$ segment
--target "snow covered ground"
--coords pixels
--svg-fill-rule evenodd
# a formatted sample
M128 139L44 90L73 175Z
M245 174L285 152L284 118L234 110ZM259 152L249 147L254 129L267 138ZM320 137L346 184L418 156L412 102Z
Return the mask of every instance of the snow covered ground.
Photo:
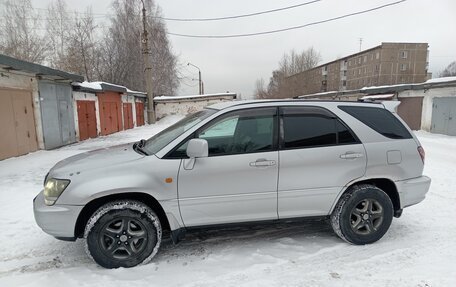
M32 207L32 200L42 187L43 176L59 160L84 151L147 138L178 119L170 116L154 126L147 126L75 144L52 151L40 151L21 157L0 161L0 286L124 286L423 286L456 286L456 138L422 132L417 133L427 153L425 173L433 179L430 191L425 201L418 205L406 209L400 219L394 219L389 231L381 241L367 246L352 246L339 239L325 221L310 221L294 223L192 232L177 246L166 240L153 263L131 269L107 270L97 266L86 255L81 240L74 243L59 241L41 231L34 221Z

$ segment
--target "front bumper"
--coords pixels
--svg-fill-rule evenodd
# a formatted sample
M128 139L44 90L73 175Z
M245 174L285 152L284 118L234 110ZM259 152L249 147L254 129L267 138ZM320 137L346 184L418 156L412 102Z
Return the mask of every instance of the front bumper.
M75 238L75 227L77 219L83 207L84 206L66 205L60 205L56 204L52 206L49 206L44 203L44 195L42 190L35 198L33 201L34 214L35 220L40 228L45 232L59 239L64 239L66 240Z
M401 208L404 208L418 203L424 200L425 196L429 189L431 183L431 179L425 175L420 177L401 181L397 181L396 184L399 194L400 198Z

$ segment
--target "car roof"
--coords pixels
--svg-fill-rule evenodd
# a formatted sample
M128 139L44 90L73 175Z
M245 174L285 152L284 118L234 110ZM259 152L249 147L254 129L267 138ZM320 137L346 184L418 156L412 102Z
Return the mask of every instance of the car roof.
M264 103L279 103L281 104L289 102L290 103L309 103L320 104L324 105L324 103L336 103L355 104L353 105L360 104L373 104L383 106L381 102L361 101L349 101L327 100L317 100L295 99L263 99L259 100L238 100L222 102L218 103L208 106L208 108L219 110L227 109L234 106L247 105L259 104Z

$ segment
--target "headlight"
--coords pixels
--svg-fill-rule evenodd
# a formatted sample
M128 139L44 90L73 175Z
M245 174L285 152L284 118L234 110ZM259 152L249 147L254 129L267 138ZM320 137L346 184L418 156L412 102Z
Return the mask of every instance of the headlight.
M48 205L53 205L61 194L66 188L69 184L71 180L67 180L57 179L51 178L46 181L44 188L44 192L45 204Z

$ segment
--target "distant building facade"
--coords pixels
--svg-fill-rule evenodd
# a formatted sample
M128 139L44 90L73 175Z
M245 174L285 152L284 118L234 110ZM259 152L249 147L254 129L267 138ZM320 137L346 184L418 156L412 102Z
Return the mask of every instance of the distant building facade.
M326 63L311 69L288 77L285 80L286 91L284 96L291 97L329 91L341 91L359 89L363 87L401 84L408 83L420 83L426 81L428 76L428 43L383 43L380 45L342 58L331 62Z

